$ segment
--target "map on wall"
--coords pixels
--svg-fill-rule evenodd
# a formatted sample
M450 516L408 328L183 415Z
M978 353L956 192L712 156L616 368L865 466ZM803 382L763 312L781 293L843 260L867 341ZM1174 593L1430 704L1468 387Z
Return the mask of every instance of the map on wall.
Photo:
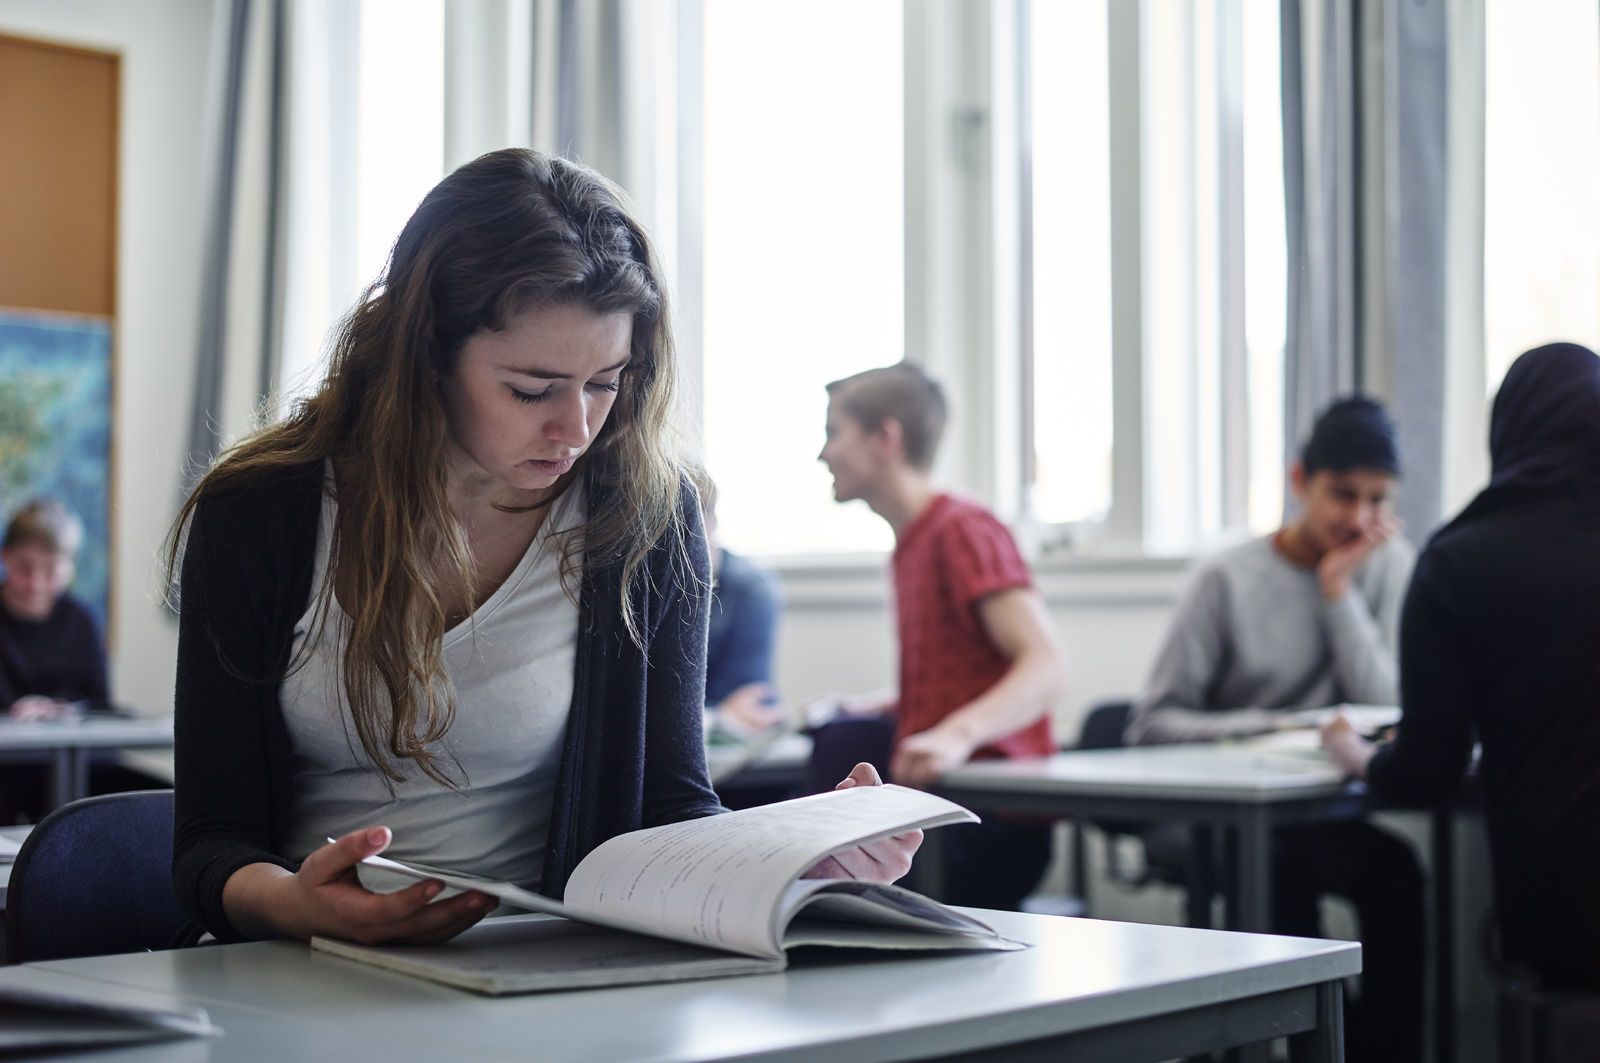
M111 380L112 326L110 320L92 317L0 309L0 512L0 528L25 501L44 494L60 499L82 519L85 534L72 591L91 610L104 631L109 605L112 390Z

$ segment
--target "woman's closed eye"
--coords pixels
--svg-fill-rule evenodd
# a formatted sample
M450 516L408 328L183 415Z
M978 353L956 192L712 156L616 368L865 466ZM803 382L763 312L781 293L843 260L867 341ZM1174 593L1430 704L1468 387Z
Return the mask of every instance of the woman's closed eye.
M538 392L525 391L514 386L507 385L508 389L515 400L527 404L537 403L549 397L553 389L549 388ZM620 378L609 382L592 381L586 386L593 390L614 393L620 389Z

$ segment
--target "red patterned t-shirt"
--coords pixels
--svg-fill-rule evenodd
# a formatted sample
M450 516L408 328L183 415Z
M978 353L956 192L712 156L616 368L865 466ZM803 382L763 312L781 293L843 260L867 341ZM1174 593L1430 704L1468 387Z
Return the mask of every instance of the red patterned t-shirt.
M893 554L893 567L900 652L899 739L928 729L996 685L1012 663L989 639L977 609L982 599L1007 589L1032 587L1031 575L1008 530L981 505L949 495L939 495L902 533ZM1048 716L979 749L973 759L1044 757L1054 751Z

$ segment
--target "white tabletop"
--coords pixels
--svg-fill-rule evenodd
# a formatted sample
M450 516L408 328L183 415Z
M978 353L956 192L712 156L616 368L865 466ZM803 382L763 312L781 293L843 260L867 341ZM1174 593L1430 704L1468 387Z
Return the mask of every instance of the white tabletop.
M796 733L774 735L771 740L747 744L735 743L708 743L706 750L708 772L713 781L720 782L731 778L743 771L782 771L803 769L809 759L813 743L810 736Z
M87 714L81 717L25 722L0 717L0 751L164 745L171 745L173 738L173 720L172 716L130 717Z
M118 1052L118 1061L336 1058L352 1063L363 1060L524 1058L675 1061L718 1059L884 1061L970 1052L1008 1042L1053 1036L1331 981L1359 971L1359 945L1346 943L980 911L1001 932L1037 945L1022 952L857 959L814 955L782 974L639 987L487 998L310 951L300 943L270 942L46 963L0 970L0 980L99 993L149 1004L198 1003L227 1034L219 1040L180 1042Z
M1065 752L1043 759L971 763L947 775L944 786L956 800L964 787L1032 794L1137 795L1166 798L1233 800L1264 803L1340 794L1348 785L1341 770L1313 751L1243 742L1209 745L1194 744L1122 748Z
M16 849L33 828L31 824L12 827L0 828L0 912L5 908L9 879L15 863Z

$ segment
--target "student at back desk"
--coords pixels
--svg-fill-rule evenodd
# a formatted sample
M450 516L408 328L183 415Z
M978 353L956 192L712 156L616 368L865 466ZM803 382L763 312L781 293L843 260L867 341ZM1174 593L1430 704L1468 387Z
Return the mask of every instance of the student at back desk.
M1395 701L1394 641L1399 607L1413 559L1390 515L1390 496L1400 471L1394 428L1383 407L1366 398L1335 401L1318 419L1290 475L1302 513L1275 533L1226 550L1202 564L1181 601L1129 725L1130 742L1214 741L1302 725L1297 712L1348 702L1391 704ZM1329 893L1347 898L1356 909L1364 952L1361 998L1349 1007L1351 1059L1414 1062L1421 1054L1423 963L1423 889L1419 865L1410 845L1370 823L1351 821L1279 827L1274 836L1274 930L1296 936L1320 934L1319 897Z
M19 508L7 525L0 554L6 572L0 584L0 711L17 720L51 719L64 715L72 704L87 701L104 703L107 697L107 666L101 631L85 605L68 592L83 537L82 522L62 503L53 499L35 499ZM47 769L40 764L6 765L0 793L0 824L39 820L48 810Z

